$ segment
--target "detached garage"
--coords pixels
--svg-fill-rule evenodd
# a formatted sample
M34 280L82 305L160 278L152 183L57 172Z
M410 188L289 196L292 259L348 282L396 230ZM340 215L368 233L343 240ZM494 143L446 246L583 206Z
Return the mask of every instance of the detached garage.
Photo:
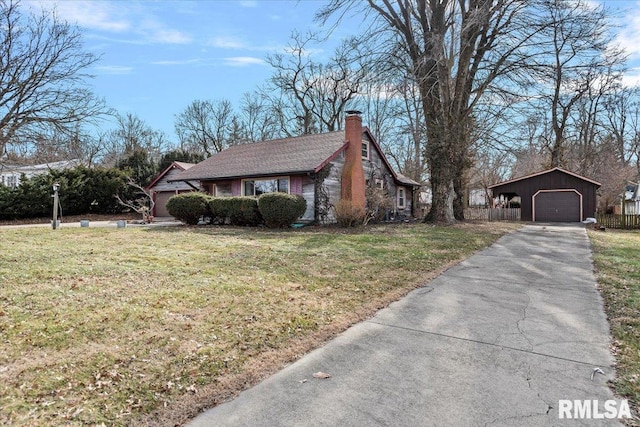
M501 198L507 201L519 197L521 205L521 219L525 221L546 222L579 222L588 217L594 217L596 209L596 193L601 184L593 180L559 168L554 168L545 171L489 186L492 191L494 198Z
M166 208L166 204L170 197L180 193L199 190L199 182L185 182L181 181L169 182L169 180L176 177L179 173L192 167L195 164L175 161L157 176L146 188L152 195L154 203L154 208L152 214L155 217L168 217L170 216Z

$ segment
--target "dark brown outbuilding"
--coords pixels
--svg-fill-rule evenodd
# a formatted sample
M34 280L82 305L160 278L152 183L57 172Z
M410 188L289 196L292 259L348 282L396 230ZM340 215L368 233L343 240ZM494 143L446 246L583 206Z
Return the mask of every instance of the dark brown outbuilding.
M494 199L502 195L507 201L519 196L521 205L521 219L525 221L548 222L574 222L583 221L586 217L595 217L596 205L596 193L601 183L557 167L552 169L489 186L493 193Z

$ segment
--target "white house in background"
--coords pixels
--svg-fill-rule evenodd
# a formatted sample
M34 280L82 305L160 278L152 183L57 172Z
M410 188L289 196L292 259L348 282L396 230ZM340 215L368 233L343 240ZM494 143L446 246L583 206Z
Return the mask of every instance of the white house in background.
M628 182L626 186L624 197L624 210L625 214L630 215L640 215L640 185L632 182Z
M468 205L471 207L485 207L489 206L490 202L487 196L485 189L479 188L470 188L469 191Z
M37 175L45 174L53 170L61 170L70 169L81 165L81 161L77 159L33 165L24 165L0 163L0 185L15 188L19 186L23 175L27 178L31 178Z

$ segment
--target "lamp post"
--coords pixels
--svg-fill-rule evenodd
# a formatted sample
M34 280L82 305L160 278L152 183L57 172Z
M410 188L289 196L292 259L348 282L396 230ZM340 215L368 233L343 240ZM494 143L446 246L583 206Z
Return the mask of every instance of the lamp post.
M60 187L59 183L54 183L53 186L53 190L54 192L53 197L54 201L53 206L53 219L52 226L54 230L57 228L57 219L59 208L59 197L58 192Z

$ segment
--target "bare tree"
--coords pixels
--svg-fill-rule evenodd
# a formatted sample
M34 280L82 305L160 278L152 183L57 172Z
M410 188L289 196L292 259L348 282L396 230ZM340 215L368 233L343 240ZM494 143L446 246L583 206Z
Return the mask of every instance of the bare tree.
M151 223L153 220L152 212L155 205L151 191L136 183L134 179L129 178L127 183L129 187L131 187L133 195L138 197L133 200L123 199L120 195L116 194L115 197L119 205L129 208L142 216L142 223Z
M72 131L78 124L107 112L103 101L96 98L85 84L91 76L85 71L99 59L83 49L82 36L77 28L59 19L54 12L43 11L41 15L23 13L18 2L10 0L0 0L0 116L0 154L5 152L7 144L34 140L39 136Z
M324 20L346 8L365 8L364 13L377 19L378 25L372 24L372 33L385 31L388 35L387 56L402 53L407 57L411 72L418 86L422 103L423 121L427 133L426 158L429 167L433 201L427 220L451 222L463 218L462 199L465 172L470 166L470 151L474 107L499 77L515 77L531 41L530 29L520 17L526 8L528 2L515 0L488 1L484 0L455 1L369 0L365 3L351 0L334 0L318 14L319 18Z
M312 59L314 47L320 40L316 33L301 34L293 33L291 43L286 52L267 56L267 62L273 67L274 72L263 92L270 100L274 112L280 121L282 131L289 136L339 130L342 123L342 117L348 103L359 93L360 87L367 75L367 68L357 62L364 57L359 53L358 46L353 40L344 40L327 62L321 62Z
M125 157L130 156L138 152L143 152L153 161L157 162L160 158L160 154L169 144L165 134L148 126L144 121L134 114L129 113L117 116L117 127L109 132L105 137L103 141L104 152L103 157L103 163L110 166L113 166Z
M244 138L253 142L273 139L279 136L278 121L273 113L266 97L257 92L245 93L242 98L240 104L240 120L242 121L244 133Z
M613 150L621 161L626 165L635 163L637 171L637 175L640 176L640 86L628 88L623 88L613 93L609 94L605 102L606 119L604 119L606 132L614 139Z
M219 101L195 100L183 111L176 115L175 129L183 149L196 150L209 156L226 148L231 142L233 132L234 116L233 108L230 101L224 99Z
M607 12L604 7L585 0L543 0L539 2L538 10L541 22L532 25L539 27L540 31L536 34L537 52L532 68L536 89L533 96L538 110L548 111L552 137L548 142L547 149L550 154L552 167L561 166L567 167L565 159L572 117L577 111L580 101L588 97L595 101L598 93L602 94L615 88L620 78L624 59L620 51L613 47L611 27L608 22ZM592 132L594 128L582 130ZM598 107L594 103L590 107ZM584 133L581 137L589 136Z

